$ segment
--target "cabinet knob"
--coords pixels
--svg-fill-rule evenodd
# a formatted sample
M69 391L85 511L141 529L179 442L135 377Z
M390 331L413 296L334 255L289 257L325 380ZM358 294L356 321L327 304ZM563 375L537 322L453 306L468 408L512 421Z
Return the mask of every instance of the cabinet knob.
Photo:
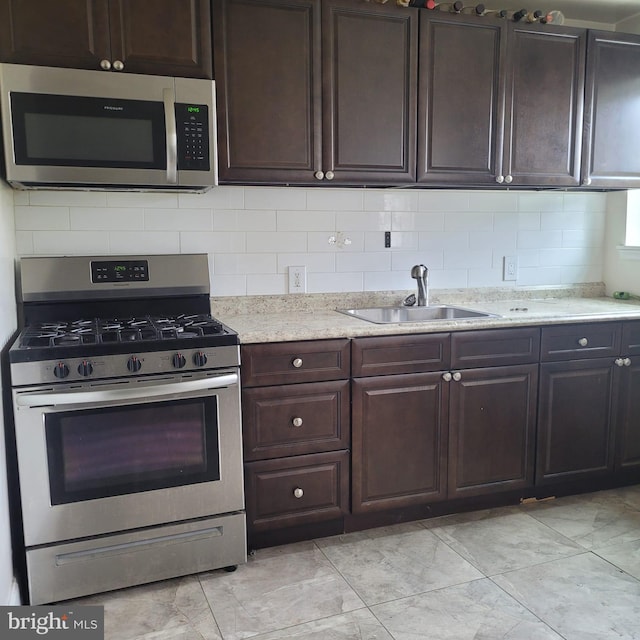
M584 184L587 186L591 185L592 181L592 179L591 178L587 178L584 180Z
M623 367L624 365L624 359L622 358L618 358L613 362L619 367Z
M113 63L113 69L117 71L122 71L124 68L124 64L123 62L119 60L115 60Z
M461 380L462 376L463 375L459 372L454 372L452 376L453 380L457 382Z
M630 358L626 357L628 358L624 358L623 362L624 366L628 367L631 366L632 363Z
M294 427L302 427L303 423L303 419L300 417L295 417L292 419L292 423Z
M295 358L292 362L293 367L297 368L301 368L303 364L303 362L302 358Z
M320 171L316 171L314 174L314 177L318 180L323 180L324 178L324 172Z
M504 183L511 184L513 181L513 176L509 175L507 175L504 180L506 182Z
M293 494L295 498L299 499L303 497L304 493L303 489L298 487L294 489Z
M452 380L452 375L450 372L446 372L442 375L442 379L446 382L448 382Z
M334 172L332 171L327 171L325 175L325 179L328 180L333 180L335 176Z
M581 338L578 341L579 346L584 347L586 347L588 344L588 339L585 337Z
M505 180L504 176L500 175L496 176L496 181L498 184L502 184Z
M101 59L100 65L101 69L106 70L110 70L111 68L111 63L109 60L105 59L103 59L102 61Z

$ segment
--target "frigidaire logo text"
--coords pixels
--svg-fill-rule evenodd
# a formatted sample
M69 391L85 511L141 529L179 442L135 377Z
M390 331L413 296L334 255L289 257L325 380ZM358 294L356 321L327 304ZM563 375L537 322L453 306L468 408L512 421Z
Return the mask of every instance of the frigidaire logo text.
M119 106L104 105L103 107L105 110L120 111L124 111L124 108Z

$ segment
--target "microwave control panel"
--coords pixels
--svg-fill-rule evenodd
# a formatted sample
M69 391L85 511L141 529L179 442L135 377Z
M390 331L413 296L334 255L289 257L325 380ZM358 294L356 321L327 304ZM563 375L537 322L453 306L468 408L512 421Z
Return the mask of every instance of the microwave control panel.
M210 171L209 150L209 117L207 105L177 103L175 104L178 146L178 159L177 166L178 170Z

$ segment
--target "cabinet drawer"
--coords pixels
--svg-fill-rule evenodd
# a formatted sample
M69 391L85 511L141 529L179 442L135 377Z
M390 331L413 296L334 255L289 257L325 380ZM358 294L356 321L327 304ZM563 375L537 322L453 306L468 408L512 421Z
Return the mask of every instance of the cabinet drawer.
M245 463L245 484L247 517L250 529L261 531L311 523L338 518L348 511L349 465L349 451L341 451Z
M360 338L352 339L352 373L355 377L436 371L449 368L450 364L450 334L416 334L399 336Z
M244 454L245 460L256 460L349 448L349 437L350 403L349 382L345 380L284 386L244 389L242 398Z
M540 338L540 330L536 328L519 328L503 330L485 330L456 333L452 333L451 356L451 368L470 368L535 363L539 360Z
M640 355L640 321L638 322L626 322L623 324L622 345L621 354L627 356Z
M615 357L620 355L621 343L621 323L586 323L576 325L544 327L542 331L541 354L541 361L553 361Z
M242 383L246 387L345 379L349 377L350 367L350 351L348 338L337 340L323 340L296 342L270 343L242 346Z

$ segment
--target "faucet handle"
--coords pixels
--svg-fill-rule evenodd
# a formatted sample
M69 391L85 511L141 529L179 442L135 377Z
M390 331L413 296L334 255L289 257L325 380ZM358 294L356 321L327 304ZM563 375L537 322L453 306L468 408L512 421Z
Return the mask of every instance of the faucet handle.
M415 305L417 301L416 296L415 294L411 293L403 299L402 304L403 306L407 306L407 307Z

